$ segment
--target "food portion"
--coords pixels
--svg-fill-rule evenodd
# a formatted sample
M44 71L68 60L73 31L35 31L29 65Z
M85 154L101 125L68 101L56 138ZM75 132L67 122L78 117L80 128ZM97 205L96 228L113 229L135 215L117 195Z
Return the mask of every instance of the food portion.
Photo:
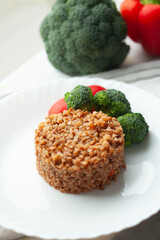
M83 75L97 73L118 67L124 60L129 51L129 46L125 44L124 40L127 32L127 26L121 15L118 11L115 4L112 0L89 0L91 1L83 0L57 0L53 6L50 13L46 16L41 25L40 32L45 45L49 60L54 67L63 72L70 75Z
M109 116L116 117L123 115L132 111L131 110L130 104L125 95L125 94L120 91L118 91L114 89L106 89L108 90L101 91L97 93L96 94L94 97L95 110L97 111L101 111L108 114Z
M133 144L142 142L149 131L149 127L141 113L129 113L122 116L118 117L118 119L117 119L120 123L122 127L125 134L125 147L128 147Z
M110 183L111 179L115 180L121 169L125 168L124 153L124 136L122 128L119 122L115 119L101 112L96 112L90 113L86 111L70 109L58 114L54 114L46 118L46 121L39 124L38 128L35 132L35 143L37 162L37 168L40 174L44 179L48 183L55 188L60 190L61 192L74 193L80 193L90 191L94 189L104 189L105 185Z
M35 131L35 139L36 161L38 172L44 179L48 183L54 188L66 193L81 193L98 189L104 189L105 185L110 184L111 180L115 180L121 169L126 168L124 157L124 147L128 147L133 144L142 142L150 130L142 114L138 113L132 113L130 104L123 92L113 89L106 89L100 86L94 85L88 86L78 85L72 90L66 93L64 97L52 105L49 111L48 116L44 122L40 123L38 127Z
M53 105L49 111L49 115L56 113L61 113L68 108L87 110L91 112L96 110L97 111L101 111L109 115L109 116L116 117L121 124L125 135L125 148L133 144L142 142L147 134L148 134L149 128L142 114L138 113L132 113L131 106L129 102L124 93L120 91L113 89L106 89L102 87L97 85L93 85L89 86L77 85L72 91L65 94L65 98L58 101ZM62 102L62 107L56 105Z

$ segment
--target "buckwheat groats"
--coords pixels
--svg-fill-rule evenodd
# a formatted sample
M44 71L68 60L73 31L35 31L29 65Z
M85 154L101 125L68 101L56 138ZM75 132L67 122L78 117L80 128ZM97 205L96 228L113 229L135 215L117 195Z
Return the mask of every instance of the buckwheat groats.
M125 168L124 153L124 137L122 128L117 120L101 112L96 112L90 113L86 111L69 109L61 113L52 115L46 118L45 122L40 123L38 127L35 131L35 145L37 161L36 162L38 171L45 181L55 188L60 190L61 192L74 193L80 193L90 191L94 189L104 189L105 185L110 183L111 179L116 180L117 175L120 173L121 168Z

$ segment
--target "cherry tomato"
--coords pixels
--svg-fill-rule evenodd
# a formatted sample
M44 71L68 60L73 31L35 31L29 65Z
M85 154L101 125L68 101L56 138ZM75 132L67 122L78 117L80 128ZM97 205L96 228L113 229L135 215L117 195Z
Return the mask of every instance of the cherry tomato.
M67 110L67 105L63 97L62 99L61 99L54 103L50 109L49 108L48 116L53 115L51 114L56 114L61 113L65 110Z
M94 95L98 92L103 90L107 90L105 88L97 85L89 85L91 86L87 86L91 88L93 95Z

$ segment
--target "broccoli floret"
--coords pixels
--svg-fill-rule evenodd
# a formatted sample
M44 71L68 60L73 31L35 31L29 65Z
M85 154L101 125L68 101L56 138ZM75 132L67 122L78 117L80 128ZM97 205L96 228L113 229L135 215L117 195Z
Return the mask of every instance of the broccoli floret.
M125 95L125 94L120 91L118 91L114 89L109 89L107 90L101 91L96 93L95 97L94 95L95 109L97 111L101 111L113 117L117 117L125 114L131 112L131 109L130 104Z
M70 108L77 109L86 110L90 112L92 111L94 107L94 103L93 96L92 92L90 88L82 85L78 85L78 86L74 88L71 92L67 92L65 95L65 102L67 103L67 107L68 109Z
M123 41L126 36L127 31L127 27L125 22L120 14L117 10L116 6L112 0L61 0L57 0L53 6L51 12L46 16L41 25L40 29L41 35L45 44L49 60L54 67L67 74L72 75L79 75L92 74L114 68L120 65L125 58L129 50L129 48Z
M125 135L125 147L127 147L133 144L142 142L144 138L148 133L149 131L149 127L144 118L142 114L138 113L129 113L127 114L126 114L117 118L117 119L120 123L123 129L123 131Z

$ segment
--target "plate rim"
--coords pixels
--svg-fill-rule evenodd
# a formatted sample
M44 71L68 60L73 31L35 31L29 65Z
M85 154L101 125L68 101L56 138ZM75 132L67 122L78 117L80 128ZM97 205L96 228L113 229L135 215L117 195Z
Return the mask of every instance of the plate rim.
M55 82L64 81L73 81L76 79L82 80L86 79L92 82L96 79L98 82L98 80L104 82L108 81L116 83L119 83L120 85L129 86L135 89L136 90L137 89L143 92L153 98L160 103L160 99L149 92L136 86L112 79L105 79L98 77L91 78L89 77L76 77L72 78L67 78L69 79L63 78L51 81L47 81L39 84L36 84L33 86L21 89L11 94L0 100L0 107L8 101L13 99L14 97L18 95L22 95L24 92L28 92L32 90L36 90L36 89L48 84L51 85L57 83ZM39 234L41 235L30 233L34 231L29 231L23 230L23 227L19 227L14 224L7 224L5 221L4 223L2 218L0 215L0 225L5 228L9 229L18 233L25 234L25 235L37 237L42 238L50 239L51 237L44 234L45 235ZM143 219L138 220L132 222L135 222L131 224L125 224L125 227L122 228L122 225L118 225L115 230L114 233L133 227L137 225L153 215L157 213L160 209L160 203L159 203L152 208L152 212L151 210L145 214L144 215ZM93 236L92 233L86 236L71 237L70 239L82 239L87 238L87 239L91 238L95 238L108 235L114 232L111 232L113 231L105 233L99 234ZM65 239L60 237L57 238L53 237L56 239Z

